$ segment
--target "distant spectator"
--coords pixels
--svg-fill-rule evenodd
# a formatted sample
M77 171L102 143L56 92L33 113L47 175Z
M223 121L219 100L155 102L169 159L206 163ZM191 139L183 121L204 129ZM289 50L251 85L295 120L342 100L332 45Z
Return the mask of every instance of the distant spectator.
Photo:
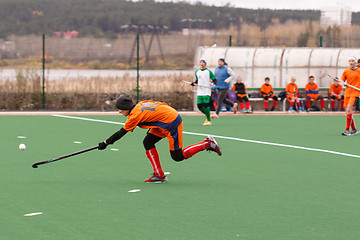
M341 101L340 102L340 111L344 111L344 94L342 85L339 84L339 82L334 80L334 83L330 86L329 93L331 101L331 105L332 111L335 111L335 100Z
M314 99L315 101L319 100L320 101L321 111L325 111L324 104L324 100L322 96L320 96L319 92L319 88L317 84L314 82L315 80L314 76L310 76L309 79L308 83L305 88L306 94L306 101L307 111L310 111L311 109L311 99Z
M293 107L294 103L296 103L299 111L302 111L302 109L299 98L300 96L300 94L297 85L295 84L296 80L297 79L293 76L291 79L291 83L288 84L285 90L286 92L286 96L290 103L290 106L289 111L293 112L294 111L295 111Z
M228 99L226 97L228 90L229 90L231 81L236 77L234 73L231 68L226 65L225 60L224 58L220 58L218 61L218 67L216 67L214 72L216 79L216 84L219 91L218 96L218 105L216 110L216 114L213 115L214 118L218 118L218 115L221 109L223 103L230 106L236 110L237 104L238 103L234 103Z
M268 77L265 78L265 82L262 86L260 92L261 90L261 94L264 99L264 107L265 111L269 111L268 108L268 103L269 103L268 99L271 98L274 100L273 106L271 109L271 111L274 111L278 103L278 99L277 96L275 96L273 92L273 88L271 84L270 83L270 78Z
M245 85L242 81L240 77L237 78L237 83L234 84L232 89L236 91L236 95L237 101L238 101L240 106L243 110L243 113L249 113L253 112L250 109L250 103L246 92L247 90ZM237 109L235 107L234 109L234 113L236 113ZM245 101L246 106L246 110L245 108L244 103Z

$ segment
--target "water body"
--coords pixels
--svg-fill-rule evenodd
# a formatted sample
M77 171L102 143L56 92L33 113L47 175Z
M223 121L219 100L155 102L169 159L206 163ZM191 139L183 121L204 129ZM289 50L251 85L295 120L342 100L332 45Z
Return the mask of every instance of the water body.
M76 78L89 78L98 77L103 78L112 77L116 78L117 77L122 77L126 74L132 77L136 77L138 71L134 70L94 70L72 69L46 69L45 74L46 80L56 80ZM190 70L140 70L140 77L158 76L181 75L194 74L194 71ZM16 80L16 69L0 69L0 80ZM36 75L42 76L42 70L36 70Z

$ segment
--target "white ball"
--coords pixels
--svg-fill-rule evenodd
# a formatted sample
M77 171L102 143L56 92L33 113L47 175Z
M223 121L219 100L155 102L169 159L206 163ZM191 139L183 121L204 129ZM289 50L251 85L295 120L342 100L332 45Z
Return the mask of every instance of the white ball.
M26 149L26 145L24 144L20 144L19 147L20 150L25 150Z

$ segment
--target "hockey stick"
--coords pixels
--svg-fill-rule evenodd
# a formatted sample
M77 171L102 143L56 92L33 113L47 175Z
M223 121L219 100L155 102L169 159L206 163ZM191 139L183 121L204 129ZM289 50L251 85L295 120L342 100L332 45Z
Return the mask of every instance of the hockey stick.
M344 85L354 89L358 91L360 91L360 89L356 87L346 83L341 80L339 80L339 79L334 77L329 74L328 75L328 76L336 81L340 82L338 83L343 83Z
M212 89L210 88L212 87L201 85L195 84L197 85L193 85L196 86L206 88ZM183 80L183 78L181 78L181 81L190 85L193 83L191 82Z
M96 146L80 151L66 155L60 157L45 161L37 162L32 165L33 168L38 168L38 165L46 164L49 163L64 159L69 157L73 156L90 151L96 149L98 149L98 146Z

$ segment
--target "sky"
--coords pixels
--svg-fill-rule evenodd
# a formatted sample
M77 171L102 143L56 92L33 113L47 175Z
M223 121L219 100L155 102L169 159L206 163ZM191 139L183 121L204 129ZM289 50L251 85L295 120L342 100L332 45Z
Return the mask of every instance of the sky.
M326 7L335 7L342 4L349 3L349 1L339 0L184 0L191 3L201 2L208 5L215 5L220 6L229 3L237 7L246 8L258 9L259 8L282 9L311 9L320 10ZM360 11L360 4L352 4L351 9L356 12ZM176 2L180 0L157 0L160 1L171 1ZM349 4L346 6L350 6Z

